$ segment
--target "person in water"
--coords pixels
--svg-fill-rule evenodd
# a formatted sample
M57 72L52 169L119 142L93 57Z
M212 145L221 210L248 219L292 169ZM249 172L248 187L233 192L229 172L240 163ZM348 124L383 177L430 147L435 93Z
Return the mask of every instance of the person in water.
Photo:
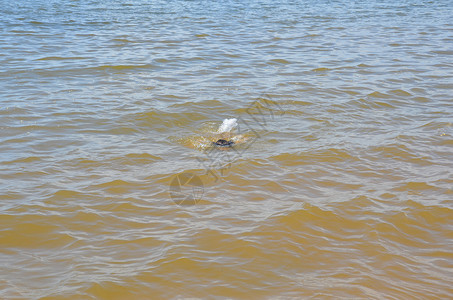
M213 145L219 147L232 147L234 143L231 139L231 131L237 127L237 120L236 118L232 118L230 119L225 119L222 124L219 128L217 132L218 133L220 134L220 138L215 142L213 142Z
M214 145L220 147L232 147L234 144L234 142L230 140L231 141L228 141L224 139L220 139L215 142L213 142Z

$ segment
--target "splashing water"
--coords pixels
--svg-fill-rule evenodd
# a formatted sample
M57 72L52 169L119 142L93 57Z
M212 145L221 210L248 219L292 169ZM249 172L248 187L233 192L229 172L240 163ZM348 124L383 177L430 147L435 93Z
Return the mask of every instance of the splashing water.
M230 119L225 119L221 125L218 130L218 133L222 133L229 132L235 128L237 127L237 120L236 118L232 118Z
M216 131L216 125L212 122L207 123L203 126L197 130L198 135L187 136L177 139L178 142L187 147L200 150L204 150L210 147L219 139L225 139L229 141L233 141L236 147L237 146L246 142L250 139L250 135L246 133L242 134L235 133L234 130L238 127L237 118L233 118L229 119L224 119L222 123Z

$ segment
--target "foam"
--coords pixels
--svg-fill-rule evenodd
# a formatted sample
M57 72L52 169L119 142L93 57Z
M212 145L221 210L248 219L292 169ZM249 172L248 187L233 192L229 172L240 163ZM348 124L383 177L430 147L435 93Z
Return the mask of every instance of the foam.
M233 118L229 119L225 119L221 125L218 130L218 133L230 132L232 130L237 127L237 120L236 118Z

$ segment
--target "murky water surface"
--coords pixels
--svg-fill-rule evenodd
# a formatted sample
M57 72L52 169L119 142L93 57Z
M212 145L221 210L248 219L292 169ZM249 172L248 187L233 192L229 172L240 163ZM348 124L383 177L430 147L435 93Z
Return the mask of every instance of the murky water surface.
M130 299L223 298L255 299L282 298L390 299L453 298L453 264L453 4L449 1L100 1L0 1L0 299ZM226 139L243 138L232 148L213 147L212 143L221 137L217 131L224 118L238 118L238 128Z

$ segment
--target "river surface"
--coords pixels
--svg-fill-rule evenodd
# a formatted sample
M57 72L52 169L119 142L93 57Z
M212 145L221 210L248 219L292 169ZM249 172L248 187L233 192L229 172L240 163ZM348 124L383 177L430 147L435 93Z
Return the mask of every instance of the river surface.
M451 1L267 1L84 1L0 1L0 299L307 299L453 299L453 5ZM213 147L212 142L224 136L217 131L226 118L237 118L238 127L225 138L238 141L233 147Z

